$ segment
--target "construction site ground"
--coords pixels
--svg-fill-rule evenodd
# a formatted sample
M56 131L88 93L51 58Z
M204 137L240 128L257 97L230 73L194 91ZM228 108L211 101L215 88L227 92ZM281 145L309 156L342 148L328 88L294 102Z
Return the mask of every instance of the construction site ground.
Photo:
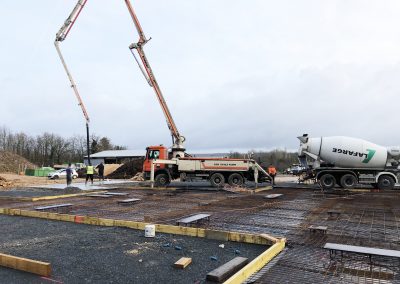
M224 263L239 255L251 260L261 253L266 250L266 246L233 242L224 242L213 240L165 234L157 234L155 238L146 238L143 231L121 228L95 226L22 217L8 216L0 216L0 225L4 228L8 228L6 233L0 234L0 249L3 253L35 259L52 263L52 276L48 279L35 275L4 268L0 268L0 278L2 283L51 283L55 281L59 283L192 283L204 280L207 273ZM194 260L187 268L183 269L174 268L173 264L182 257L190 257ZM224 244L224 248L220 248L219 244Z
M49 179L46 177L39 177L31 176L19 175L11 173L0 173L0 176L4 178L12 184L6 188L4 188L0 187L0 191L4 190L8 190L8 188L23 187L28 187L38 185L43 185L62 184L66 184L66 180L64 178L60 179L54 179L56 180ZM74 179L73 183L74 182L82 182L86 181L82 178L77 178L79 179Z
M207 189L207 185L192 187L186 185L163 190L146 188L138 185L121 185L109 191L130 194L126 196L115 196L108 198L81 196L33 202L8 199L0 199L0 207L31 210L40 205L50 205L68 203L74 205L66 211L60 211L68 214L174 225L181 218L198 213L207 213L211 215L210 221L197 226L219 230L269 234L274 236L287 238L287 245L284 251L250 279L251 283L400 283L399 259L385 257L374 257L371 262L368 256L356 254L346 254L342 257L330 259L329 252L322 247L328 242L385 249L400 250L400 191L383 191L377 192L370 189L358 189L353 191L325 193L311 185L307 186L288 188L289 183L283 188L277 188L256 192L252 190L244 191ZM107 241L104 246L118 246L118 238L114 233L120 229L99 227L93 230L99 230ZM120 205L117 201L126 198L136 198L141 200L129 205ZM309 231L310 225L327 227L326 233ZM3 222L10 220L18 220L13 222L17 226L27 218L20 217L6 217ZM49 224L72 225L83 229L87 226L76 224L67 224L60 222L38 220ZM172 270L168 276L172 280L167 282L172 284L179 271ZM283 194L279 197L274 199L264 198L268 194ZM25 238L30 239L34 230L26 229ZM47 231L49 238L57 234L55 228ZM205 273L196 276L200 284L205 278ZM150 270L140 270L144 274L155 274ZM94 250L88 252L90 258L98 252ZM62 239L55 239L54 244L62 243ZM193 242L199 242L200 247L202 240L195 238ZM139 238L144 232L137 232ZM186 283L193 283L191 277ZM73 259L75 252L70 250ZM12 239L12 230L8 237ZM33 277L24 273L28 277Z

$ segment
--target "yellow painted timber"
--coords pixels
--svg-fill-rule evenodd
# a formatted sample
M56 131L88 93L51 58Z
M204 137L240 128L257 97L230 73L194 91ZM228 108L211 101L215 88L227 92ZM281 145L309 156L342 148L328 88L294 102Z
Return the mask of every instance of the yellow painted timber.
M19 209L10 209L11 216L12 215L21 215L21 210Z
M278 239L270 235L266 234L260 234L260 238L261 237L273 243L275 243L279 241Z
M145 225L147 225L147 223L133 221L119 220L114 220L114 226L120 227L124 227L136 229L143 230L145 229Z
M204 237L205 235L205 229L199 228L186 227L170 225L165 225L155 224L155 226L156 232L172 234L183 235L197 237Z
M285 248L285 241L279 241L272 246L263 253L257 257L247 265L223 283L226 284L238 284L243 282L254 273L258 271L263 267Z
M102 226L114 226L114 221L113 219L99 218L98 217L99 223L99 225Z
M216 230L212 230L200 228L178 226L159 224L155 224L156 228L156 232L197 237L201 237L225 241L243 242L247 243L262 244L271 244L273 242L257 234L243 233ZM143 230L148 223L142 222L101 218L85 216L77 216L73 215L45 212L41 212L17 209L0 208L0 214L13 215L17 215L29 217L40 218L55 220L74 222L92 225L94 225L124 227ZM79 221L76 220L79 217ZM275 239L272 236L271 239Z
M73 197L80 196L84 196L88 194L90 194L94 192L99 193L99 194L107 192L108 191L86 191L85 193L67 194L63 195L45 196L40 197L32 198L29 200L34 202L36 201L51 200L56 199Z
M50 263L43 262L29 259L25 258L17 257L0 253L0 265L6 267L24 271L48 277L51 273L51 267Z
M263 187L257 188L253 191L257 193L260 192L270 190L272 189L272 186L265 186L267 187Z

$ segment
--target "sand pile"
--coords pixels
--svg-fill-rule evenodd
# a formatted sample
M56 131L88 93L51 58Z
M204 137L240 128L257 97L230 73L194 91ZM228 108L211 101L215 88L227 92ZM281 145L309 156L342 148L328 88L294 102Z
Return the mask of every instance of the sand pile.
M17 173L19 169L23 171L26 168L35 168L35 165L31 163L27 160L24 158L16 154L6 151L0 151L0 172L5 173Z
M124 164L118 168L112 173L108 175L107 174L107 178L120 179L129 179L135 176L137 173L142 172L143 162L144 161L141 157L140 159L135 159L128 162Z

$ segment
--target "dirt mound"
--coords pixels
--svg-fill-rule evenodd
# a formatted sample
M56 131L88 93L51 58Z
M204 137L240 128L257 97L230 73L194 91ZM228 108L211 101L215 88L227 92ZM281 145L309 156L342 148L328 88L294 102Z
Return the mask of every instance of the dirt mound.
M29 162L29 161L22 157L16 154L6 151L0 151L0 172L5 173L17 173L19 170L22 171L26 168L35 168L35 165Z
M124 164L117 169L112 173L106 176L108 177L106 178L123 179L129 179L135 176L137 173L142 171L143 165L143 159L134 159Z
M3 177L0 176L0 187L9 187L13 185L12 182L9 181Z

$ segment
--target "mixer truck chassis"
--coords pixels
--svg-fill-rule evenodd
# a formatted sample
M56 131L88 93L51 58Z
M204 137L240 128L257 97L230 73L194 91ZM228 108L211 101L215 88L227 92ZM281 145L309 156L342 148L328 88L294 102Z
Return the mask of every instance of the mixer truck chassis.
M399 170L395 169L391 170L387 169L383 172L381 169L349 168L322 167L314 169L314 173L312 176L320 185L325 190L333 189L337 184L344 189L349 189L353 188L358 184L368 184L378 189L385 190L390 190L394 189L395 185L398 181Z

